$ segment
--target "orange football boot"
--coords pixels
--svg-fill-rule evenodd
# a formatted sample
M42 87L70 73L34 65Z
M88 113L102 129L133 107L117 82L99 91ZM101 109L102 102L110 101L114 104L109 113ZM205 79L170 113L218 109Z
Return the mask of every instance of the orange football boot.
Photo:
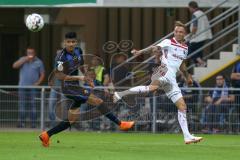
M120 130L125 131L126 131L130 129L134 126L135 122L133 121L121 121L120 127L119 125Z
M44 131L39 135L39 139L42 141L42 145L45 147L49 147L50 142L50 138L47 132L45 131Z

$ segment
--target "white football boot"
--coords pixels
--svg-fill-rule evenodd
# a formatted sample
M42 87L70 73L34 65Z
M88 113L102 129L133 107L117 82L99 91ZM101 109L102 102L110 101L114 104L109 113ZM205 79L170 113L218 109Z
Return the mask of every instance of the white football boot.
M197 143L203 140L203 137L196 137L191 135L191 137L188 137L184 138L185 144Z
M120 100L122 99L122 98L118 92L114 92L113 97L113 102L116 103Z

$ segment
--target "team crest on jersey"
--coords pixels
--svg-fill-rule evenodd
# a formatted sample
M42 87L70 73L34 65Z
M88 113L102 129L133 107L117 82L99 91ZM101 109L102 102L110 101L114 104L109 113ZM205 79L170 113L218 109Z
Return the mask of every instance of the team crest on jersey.
M76 60L80 60L80 57L79 57L75 55L73 58L74 62Z
M58 66L57 64L57 70L59 71L63 71L63 62L61 61L57 61Z

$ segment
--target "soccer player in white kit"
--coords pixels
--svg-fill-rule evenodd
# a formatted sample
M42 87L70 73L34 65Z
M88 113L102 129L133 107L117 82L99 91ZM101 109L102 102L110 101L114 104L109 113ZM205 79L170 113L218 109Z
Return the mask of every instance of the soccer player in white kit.
M171 99L178 109L178 120L182 130L184 138L185 144L188 144L200 142L203 138L201 137L196 137L190 134L188 127L186 115L186 111L187 107L180 90L176 81L176 74L179 70L183 73L189 85L192 83L192 77L188 74L187 69L185 62L186 58L187 58L188 48L184 41L185 34L186 32L185 25L178 21L175 24L174 33L174 37L170 39L166 39L161 42L155 46L152 46L142 50L137 51L136 49L131 52L135 55L138 55L148 53L156 53L156 58L160 58L160 64L157 68L152 75L151 79L152 81L150 85L146 86L137 86L121 92L114 92L113 98L115 103L124 96L132 94L146 93L155 91L159 88L163 89L167 97Z

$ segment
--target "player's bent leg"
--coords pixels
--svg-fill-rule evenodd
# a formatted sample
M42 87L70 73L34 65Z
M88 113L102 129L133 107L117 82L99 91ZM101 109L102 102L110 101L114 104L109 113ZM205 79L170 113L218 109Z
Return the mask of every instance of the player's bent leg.
M69 109L68 114L68 120L70 124L70 125L74 123L78 120L80 113L80 109L78 108L74 109Z
M176 107L177 105L178 111L178 120L182 130L184 137L185 144L197 143L201 141L202 140L204 139L201 137L196 137L190 134L189 130L188 129L187 119L186 115L186 111L187 107L185 102L183 98L183 97L179 98L175 103Z
M100 111L102 115L106 116L106 117L117 125L119 126L120 130L126 131L133 127L135 123L134 121L120 121L111 111L106 105L105 107L105 104L103 100L92 94L91 94L88 99L87 103L91 105L98 106L98 110Z
M103 104L103 100L102 99L98 97L93 94L90 94L88 98L87 103L94 106L98 106L102 104Z
M178 99L175 103L175 104L178 109L178 110L182 111L186 111L187 107L185 102L182 96L179 98Z
M116 116L111 113L111 109L104 105L104 101L100 98L94 95L95 94L90 94L90 95L88 99L87 103L94 106L97 106L97 110L99 111L100 115L104 115L105 116L115 123L115 124L120 125L121 122L120 121Z

